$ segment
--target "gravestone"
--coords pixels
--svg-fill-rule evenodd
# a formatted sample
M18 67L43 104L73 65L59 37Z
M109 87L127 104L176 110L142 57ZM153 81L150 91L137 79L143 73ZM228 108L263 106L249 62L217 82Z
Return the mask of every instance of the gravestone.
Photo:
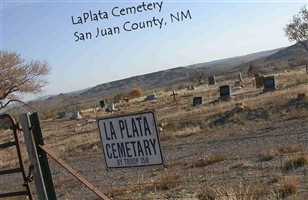
M208 85L216 85L216 80L215 76L212 76L208 77Z
M238 78L241 84L242 83L243 83L242 75L243 74L239 73Z
M201 97L194 97L193 100L193 106L197 106L203 104L203 98Z
M79 111L75 111L77 112L73 112L71 118L72 119L76 120L77 119L82 119L82 116L81 116Z
M260 88L264 86L264 76L259 76L261 77L255 77L256 88Z
M194 90L192 91L196 90L194 85L190 86L188 86L187 89L190 90Z
M276 83L275 76L267 76L269 77L265 77L264 80L264 87L263 91L265 92L267 91L271 91L276 90Z
M115 104L113 103L109 104L108 104L106 108L107 113L108 112L112 112L115 111Z
M223 100L230 100L231 96L231 90L229 85L222 85L224 86L220 86L220 99Z
M157 98L157 96L153 94L154 95L148 95L145 100L151 101L152 100L156 100Z
M66 115L68 114L64 111L60 112L58 112L58 116L61 118L68 116Z
M105 100L101 100L100 103L100 107L103 108L106 106L106 101Z

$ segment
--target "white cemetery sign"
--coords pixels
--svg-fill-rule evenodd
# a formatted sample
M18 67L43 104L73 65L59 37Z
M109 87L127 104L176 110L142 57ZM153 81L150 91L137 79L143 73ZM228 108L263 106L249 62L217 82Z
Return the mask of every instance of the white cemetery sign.
M159 165L163 163L163 161L158 134L158 130L154 113L152 112L143 112L145 113L140 113L122 116L103 118L99 119L98 123L101 140L107 167L110 168L116 168L131 167L142 166Z

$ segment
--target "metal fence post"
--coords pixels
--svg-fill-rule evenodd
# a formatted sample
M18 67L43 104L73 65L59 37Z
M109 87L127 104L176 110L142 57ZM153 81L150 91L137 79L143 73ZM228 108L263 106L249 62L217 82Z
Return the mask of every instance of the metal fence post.
M46 153L38 146L40 145L44 145L43 137L40 125L38 113L34 113L30 115L31 128L32 130L33 136L37 151L40 165L47 193L48 199L52 200L56 200L57 199L55 190L53 182L49 165Z
M48 200L47 195L47 194L43 178L41 168L39 162L37 151L33 136L30 130L30 123L29 116L27 113L23 113L25 114L20 115L20 119L27 149L29 157L30 163L33 167L32 166L32 171L35 183L36 188L38 195L38 199L43 200Z

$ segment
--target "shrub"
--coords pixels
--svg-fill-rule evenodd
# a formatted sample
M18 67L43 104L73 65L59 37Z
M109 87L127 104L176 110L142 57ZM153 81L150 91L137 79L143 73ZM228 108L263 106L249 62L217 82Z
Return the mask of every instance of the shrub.
M133 97L141 97L143 94L143 89L141 88L133 88L131 91L130 95Z
M298 168L304 166L308 163L308 161L307 157L303 156L297 156L295 157L290 159L286 161L284 165L284 169L287 171Z

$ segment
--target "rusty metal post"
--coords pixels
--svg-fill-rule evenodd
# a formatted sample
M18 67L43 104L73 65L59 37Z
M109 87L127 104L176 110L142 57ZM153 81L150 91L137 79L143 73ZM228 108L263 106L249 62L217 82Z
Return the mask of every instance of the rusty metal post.
M41 167L43 178L45 185L48 198L48 199L52 200L56 200L57 198L52 178L49 165L47 156L45 152L40 148L39 149L39 145L44 145L43 137L40 125L38 113L34 113L30 115L30 117L31 127L35 144L38 155L40 167Z
M33 175L38 195L38 199L43 200L48 200L46 189L41 169L39 162L38 155L33 136L30 130L31 126L30 124L29 115L25 113L21 115L20 114L20 118L23 132L24 132L24 136L29 157L30 163L33 167Z

